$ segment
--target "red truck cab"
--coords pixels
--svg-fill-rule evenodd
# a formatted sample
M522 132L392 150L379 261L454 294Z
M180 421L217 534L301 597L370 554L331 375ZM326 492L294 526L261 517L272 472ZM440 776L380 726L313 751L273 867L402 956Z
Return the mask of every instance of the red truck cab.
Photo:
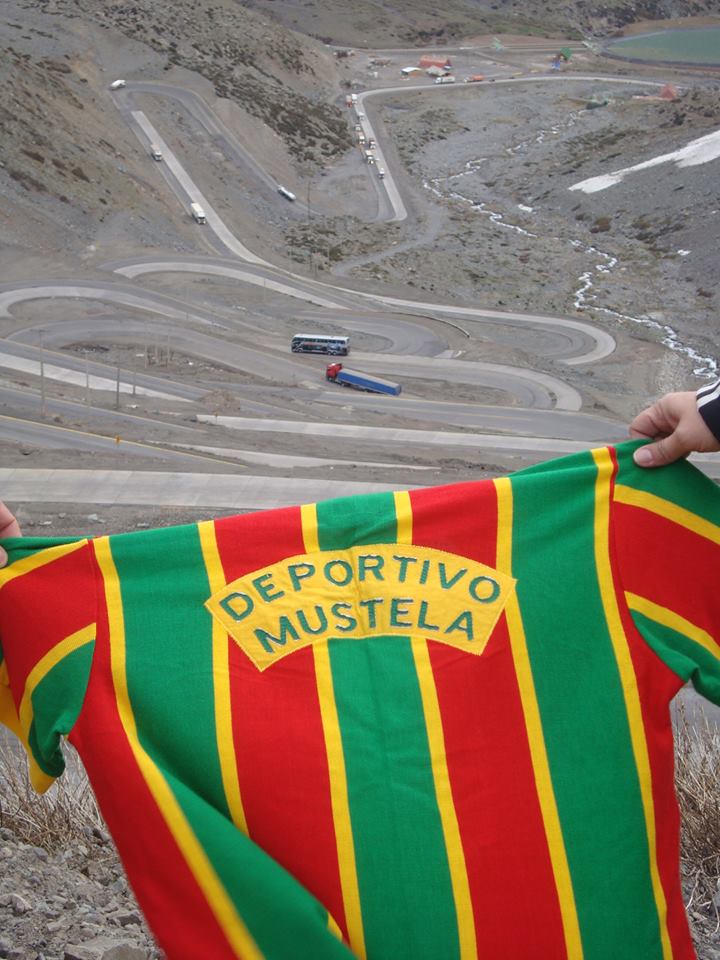
M343 365L339 362L329 364L326 368L326 380L334 380L337 376Z

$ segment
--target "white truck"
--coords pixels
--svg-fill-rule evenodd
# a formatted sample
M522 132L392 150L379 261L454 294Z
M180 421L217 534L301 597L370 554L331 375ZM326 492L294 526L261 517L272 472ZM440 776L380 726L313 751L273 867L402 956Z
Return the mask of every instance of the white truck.
M455 83L456 79L454 75L444 75L436 77L434 84L440 84Z
M294 202L297 196L288 189L282 185L278 185L277 189L279 194L289 201Z
M190 205L190 211L193 218L198 224L206 224L206 215L201 205L196 202L192 202Z
M118 79L114 81L109 85L111 90L115 90L126 86L126 81L123 79Z
M159 145L153 143L150 146L150 154L152 158L156 161L163 161L163 155Z

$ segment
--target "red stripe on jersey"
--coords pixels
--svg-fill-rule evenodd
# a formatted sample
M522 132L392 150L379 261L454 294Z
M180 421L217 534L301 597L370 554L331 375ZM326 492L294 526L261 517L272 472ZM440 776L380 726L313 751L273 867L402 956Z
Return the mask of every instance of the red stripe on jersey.
M694 532L652 512L616 502L613 506L615 538L620 573L624 590L638 595L673 611L713 636L717 635L718 610L717 572L720 567L720 546ZM720 657L720 645L716 653Z
M85 545L59 558L48 565L41 566L7 582L0 591L0 615L3 627L4 650L13 691L20 696L28 676L33 668L46 654L67 637L94 622L96 604L95 591L89 546ZM32 610L32 630L27 627L27 610Z
M462 555L494 568L496 561L497 502L494 485L489 481L485 483L468 483L411 491L409 495L413 514L413 543Z
M683 685L683 681L657 657L636 629L627 608L621 603L621 615L637 680L652 779L652 794L655 816L657 865L668 908L667 927L672 947L672 960L696 960L684 907L678 870L680 835L680 812L673 787L674 773L674 745L671 727L667 720L669 702Z
M556 889L536 787L521 702L506 623L502 617L481 657L464 655L441 644L430 642L429 649L443 723L448 769L465 856L478 940L485 954L495 960L520 956L530 960L565 957L565 940ZM448 550L494 567L496 560L497 503L494 484L472 485L472 496L460 506L453 497L467 498L467 489L413 491L410 495L413 508L413 543ZM513 903L525 903L528 925L518 925L513 918ZM505 839L514 837L510 850Z
M321 719L312 648L301 650L260 673L236 643L231 642L229 652L233 731L241 797L250 837L304 885L329 911L347 937L338 862L324 734ZM291 508L242 517L241 527L233 517L215 522L218 551L228 582L284 558L305 553L300 509Z
M228 943L154 799L136 762L120 718L112 679L109 626L104 604L98 602L98 632L91 675L82 711L69 739L78 750L140 906L146 916L152 917L153 932L164 952L175 960L196 960L200 957L211 957L215 960L237 960L237 955ZM158 883L157 870L148 869L148 864L162 864L162 884ZM113 778L113 771L122 771L120 780ZM98 583L103 581L98 571Z
M639 633L623 600L622 588L617 591L620 612L637 682L652 778L652 794L655 816L657 865L668 908L667 928L671 943L673 960L694 960L695 954L683 901L678 870L680 839L680 812L673 787L674 775L674 744L671 727L667 722L668 704L683 685L682 679L663 663ZM618 571L615 543L618 536L618 513L633 509L616 503L612 509L611 557L616 578Z

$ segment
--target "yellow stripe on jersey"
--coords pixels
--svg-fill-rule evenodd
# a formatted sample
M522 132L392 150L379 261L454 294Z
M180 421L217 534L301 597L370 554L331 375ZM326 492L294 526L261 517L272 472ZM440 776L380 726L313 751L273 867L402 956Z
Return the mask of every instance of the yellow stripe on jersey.
M672 960L672 950L667 924L667 905L657 863L657 841L652 786L652 774L636 677L618 606L610 558L610 514L611 480L614 467L610 452L606 448L591 451L598 470L596 481L594 533L596 567L607 626L620 676L628 721L635 764L638 775L647 835L650 874L660 929L660 936L664 960Z
M465 858L447 764L445 742L440 708L426 640L412 636L411 641L413 655L418 678L428 739L433 779L448 860L457 920L461 960L474 960L477 956L477 948L474 915Z
M212 617L212 651L216 739L224 792L233 823L244 833L248 832L238 777L232 718L229 661L229 636L216 617ZM206 521L198 524L199 535L211 596L227 584L218 550L214 521Z
M397 528L397 533L396 542L399 544L411 544L413 533L413 521L410 497L407 491L394 492L394 499Z
M720 660L720 646L707 631L669 609L631 592L626 592L625 596L628 607L662 626L667 627L684 636L701 646L716 658Z
M647 492L639 490L617 483L613 499L617 502L647 510L673 522L715 543L720 545L720 526L708 521L668 500Z
M42 550L32 555L21 559L9 566L0 570L0 590L12 580L31 572L85 547L88 542L86 538L79 541L67 544L62 544Z
M306 553L315 553L320 551L317 523L317 512L315 504L306 504L301 507L301 519L303 540Z
M337 850L339 874L350 948L360 960L365 960L366 954L353 835L350 813L345 761L332 677L328 641L324 640L313 645L313 652L319 703L327 758L332 813ZM320 551L316 505L310 504L301 507L302 533L306 552L312 553Z
M540 714L517 593L513 592L505 609L513 659L528 737L535 782L559 904L568 960L583 960L583 950L574 892L549 764ZM508 477L494 480L498 501L497 568L512 576L512 548L513 498L511 483Z
M327 923L328 929L338 940L343 941L343 935L341 930L339 926L334 918L330 912L328 912Z
M127 685L125 650L125 626L120 585L108 537L95 540L95 549L104 585L109 624L111 660L111 670L120 721L137 765L164 820L230 947L239 960L263 960L262 955L189 823L169 785L160 770L140 743Z

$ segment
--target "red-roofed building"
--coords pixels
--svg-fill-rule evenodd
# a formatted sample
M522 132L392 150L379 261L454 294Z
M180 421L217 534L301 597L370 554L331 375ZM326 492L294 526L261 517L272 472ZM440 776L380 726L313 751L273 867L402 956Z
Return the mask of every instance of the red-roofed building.
M442 69L450 70L452 65L450 58L445 58L435 57L431 55L422 55L419 62L419 67L426 70L430 67L438 67Z

